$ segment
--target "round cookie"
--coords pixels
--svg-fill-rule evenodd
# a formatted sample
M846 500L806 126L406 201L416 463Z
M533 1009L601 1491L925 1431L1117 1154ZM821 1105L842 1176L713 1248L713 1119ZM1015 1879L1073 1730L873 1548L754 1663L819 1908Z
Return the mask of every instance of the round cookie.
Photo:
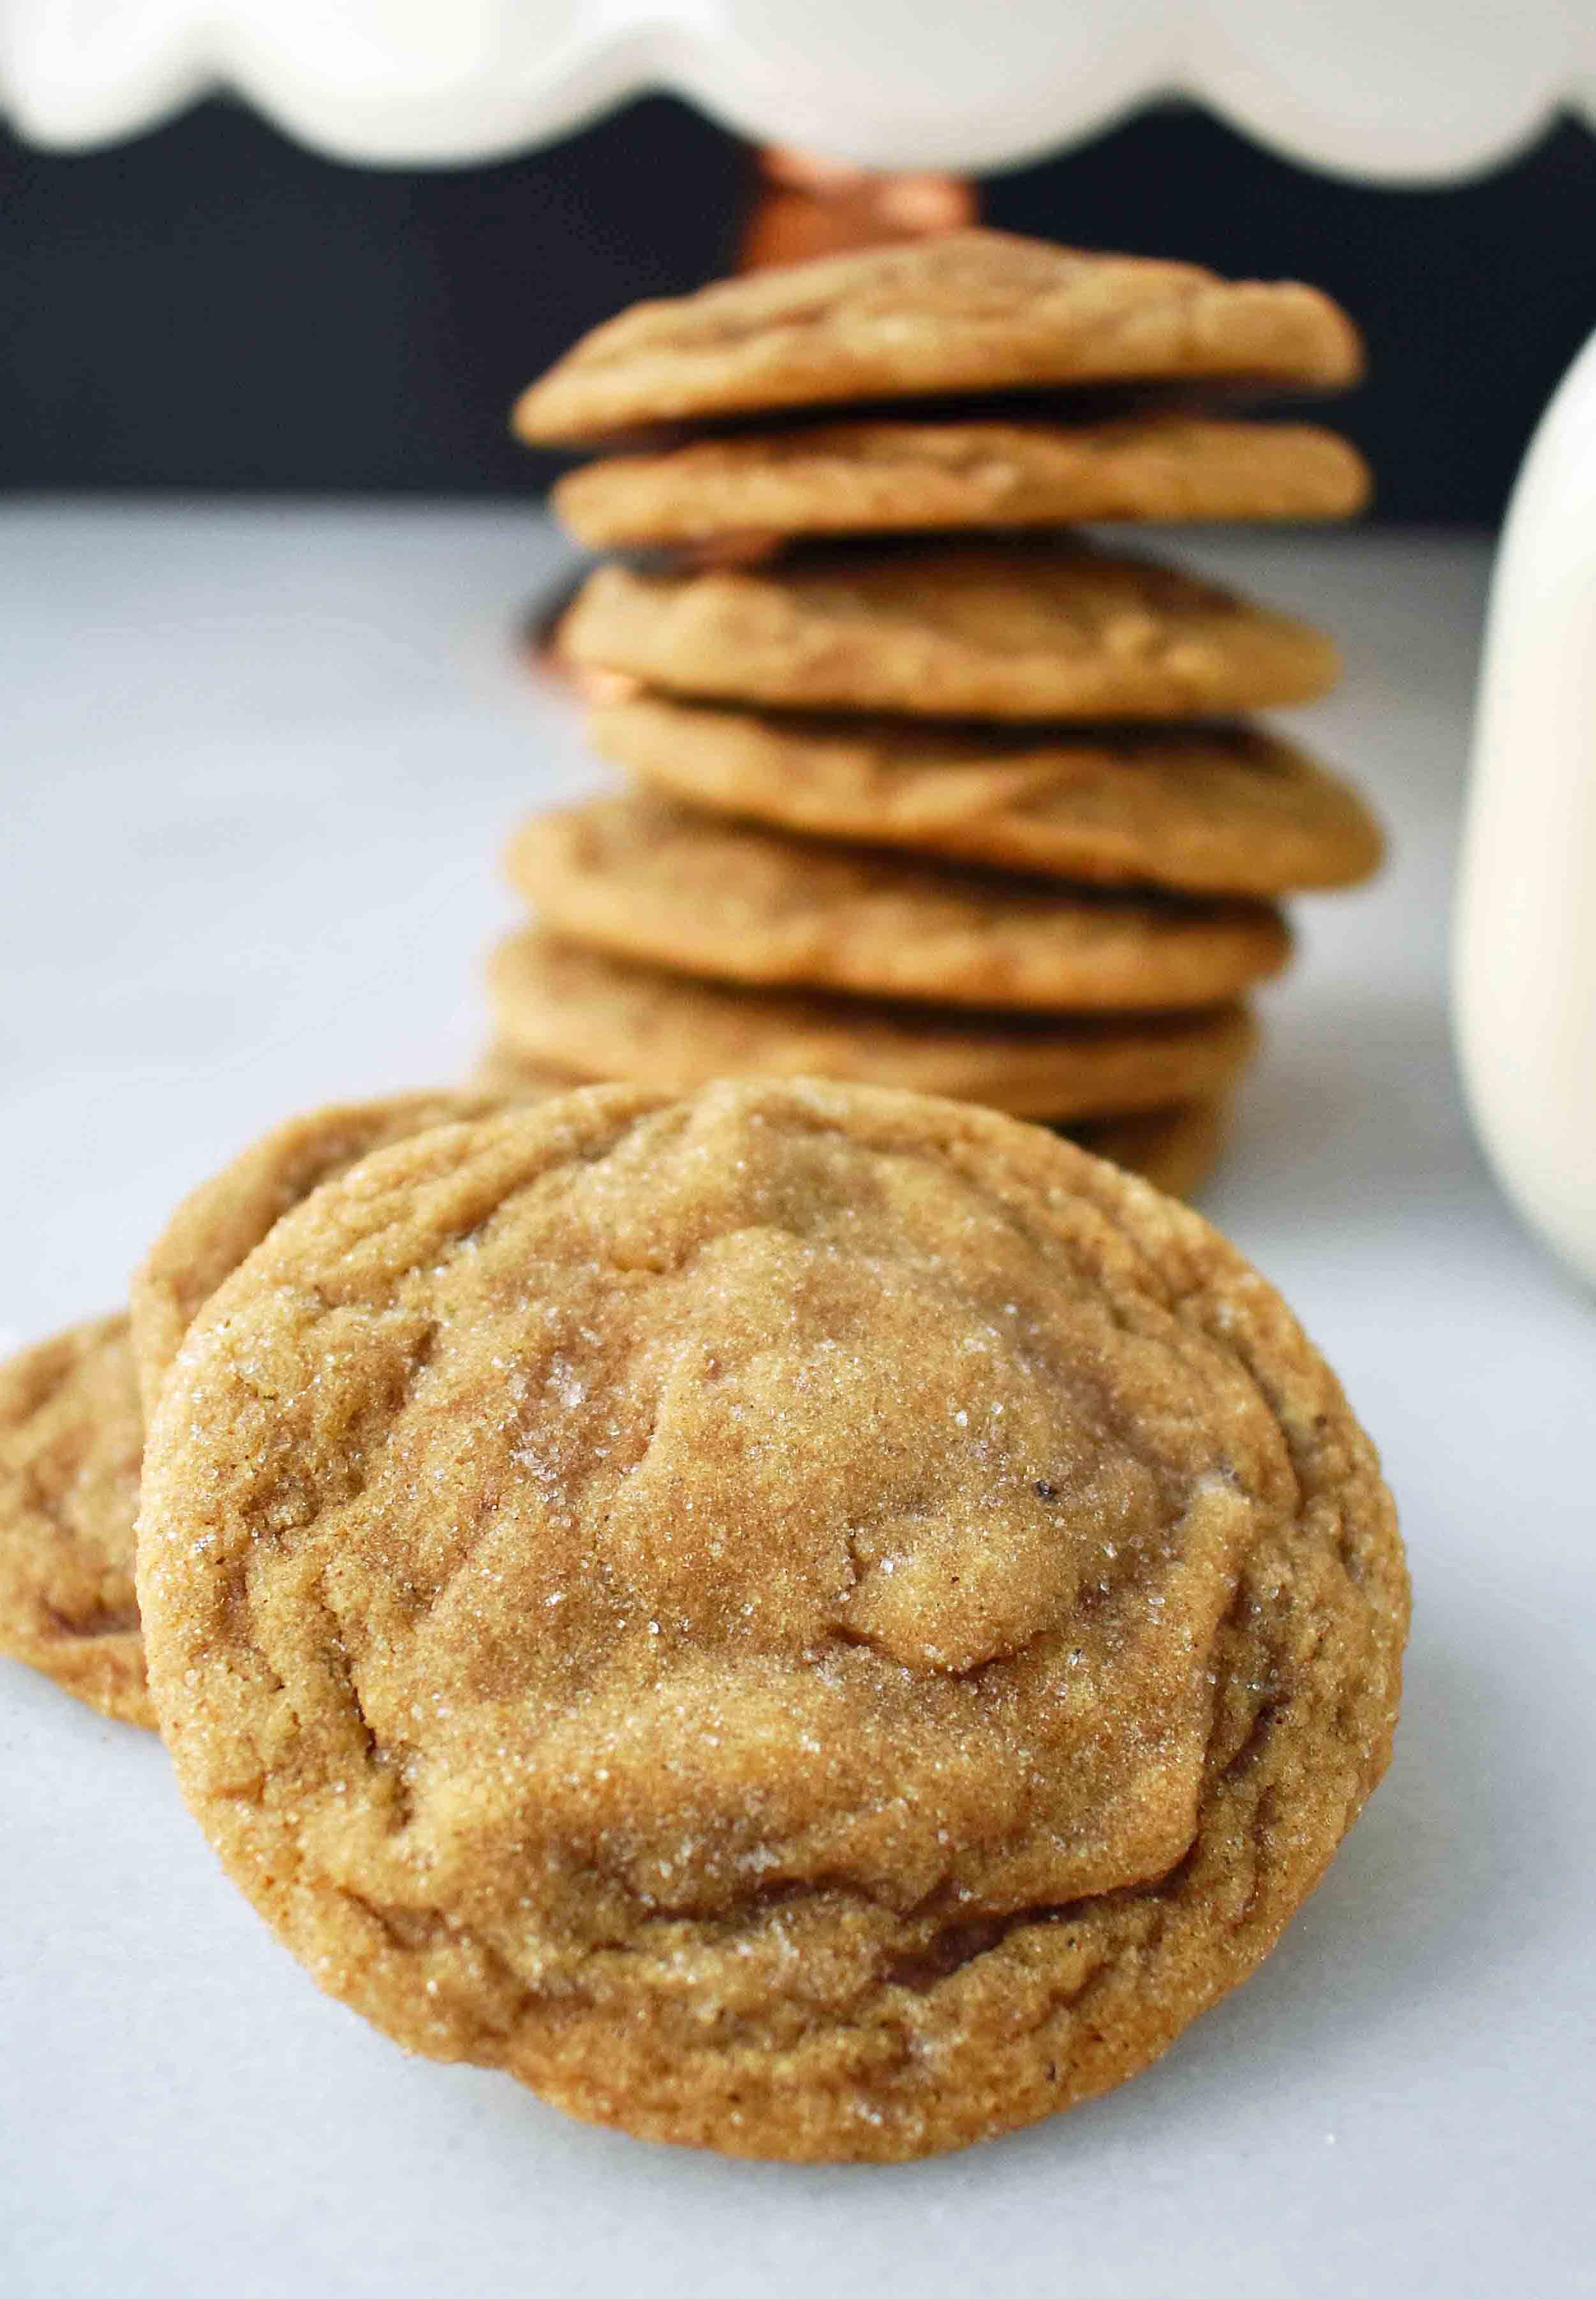
M1228 1094L1216 1094L1164 1109L1071 1125L1068 1136L1081 1147L1145 1179L1175 1198L1191 1198L1207 1181L1222 1152L1229 1129L1230 1100Z
M690 545L748 533L788 536L1046 526L1115 521L1297 520L1348 518L1368 502L1368 468L1351 444L1319 426L1259 423L1183 413L1145 413L1081 424L997 420L856 421L694 441L663 452L610 457L567 474L553 489L551 505L566 529L590 548Z
M568 2111L647 2137L790 2160L903 2160L970 2143L1090 2096L1137 2072L1261 1958L1319 1878L1388 1761L1408 1603L1400 1544L1373 1449L1286 1306L1220 1236L1161 1193L1034 1128L922 1098L765 1081L721 1083L682 1103L612 1088L379 1151L289 1216L201 1315L150 1432L139 1572L155 1701L183 1794L235 1880L319 1983L415 2050L503 2068Z
M1087 1018L965 1013L824 995L746 990L633 964L531 930L501 942L489 961L489 984L498 1036L518 1058L600 1079L625 1079L671 1091L686 1091L717 1077L757 1074L841 1078L983 1102L1019 1116L1063 1120L1156 1108L1216 1091L1239 1074L1257 1046L1256 1025L1237 1005L1189 1014Z
M1157 884L1182 892L1260 896L1355 884L1377 867L1384 848L1379 825L1359 795L1295 746L1258 727L1211 726L1067 733L754 712L646 694L596 705L586 720L591 742L608 759L687 802L814 837L907 850L955 860L1096 883Z
M507 858L509 878L560 939L718 981L810 988L986 1008L1040 1011L1162 1010L1216 1005L1281 968L1290 953L1290 936L1278 911L1257 904L1177 902L1166 896L1108 894L936 866L867 850L816 845L640 795L599 799L533 816L513 839Z
M133 1278L130 1290L133 1347L145 1418L153 1415L165 1378L199 1307L286 1213L322 1183L375 1150L433 1126L492 1114L502 1106L502 1095L427 1091L319 1108L281 1123L196 1188L180 1204ZM529 1075L516 1091L517 1100L534 1099L545 1089Z
M685 298L641 302L592 330L522 395L511 420L529 444L580 443L641 428L810 405L1111 382L1210 379L1325 390L1356 381L1363 361L1357 329L1328 296L1297 282L1230 282L1196 265L1073 249L997 232L973 229L869 249L715 283Z
M154 1721L147 1693L133 1573L143 1431L126 1315L119 1314L73 1327L0 1364L0 1652L29 1664L108 1716L148 1728Z
M1329 689L1340 668L1335 643L1307 625L1149 560L1107 555L1072 542L1017 538L997 542L861 549L816 547L783 560L692 573L648 573L612 564L593 572L560 625L560 648L571 660L688 694L804 709L897 711L920 717L1012 719L1185 717L1309 701Z

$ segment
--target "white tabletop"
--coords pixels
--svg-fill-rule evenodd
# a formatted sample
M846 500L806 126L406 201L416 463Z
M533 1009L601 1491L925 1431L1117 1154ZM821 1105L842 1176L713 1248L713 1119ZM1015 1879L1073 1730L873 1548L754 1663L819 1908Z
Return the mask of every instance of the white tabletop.
M1511 1224L1468 1141L1450 1058L1443 991L1447 900L1486 552L1436 537L1193 541L1190 553L1338 631L1352 661L1344 689L1302 723L1378 794L1394 832L1394 863L1373 891L1307 907L1300 968L1268 1000L1271 1042L1208 1208L1299 1308L1381 1444L1412 1553L1418 1608L1395 1766L1322 1888L1265 1969L1137 2082L1102 2104L956 2159L889 2171L740 2166L580 2128L495 2075L412 2061L313 1987L228 1886L177 1801L160 1747L0 1663L0 2290L16 2298L520 2299L525 2294L942 2299L1274 2299L1274 2295L1556 2295L1596 2289L1595 1856L1596 1312ZM485 1034L476 963L512 908L494 854L517 816L591 775L560 703L543 698L510 652L512 618L554 561L549 532L529 510L21 508L0 519L0 661L8 725L0 884L0 1322L15 1342L110 1305L177 1194L271 1121L322 1100L459 1076Z

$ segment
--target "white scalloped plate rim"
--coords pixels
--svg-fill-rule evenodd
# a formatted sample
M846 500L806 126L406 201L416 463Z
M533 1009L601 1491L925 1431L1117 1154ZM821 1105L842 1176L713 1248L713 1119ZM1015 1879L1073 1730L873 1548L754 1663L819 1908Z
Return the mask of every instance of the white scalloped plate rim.
M602 0L533 8L488 0L0 0L0 99L25 136L44 145L84 148L145 130L217 90L237 94L302 143L346 162L448 167L501 158L574 131L634 95L669 88L750 138L790 142L877 165L982 170L1010 165L1090 137L1147 102L1179 95L1202 103L1269 148L1326 170L1393 182L1453 180L1509 160L1565 109L1596 121L1596 12L1582 24L1562 0L1519 0L1512 11L1464 0L1099 0L1072 8L1047 0Z

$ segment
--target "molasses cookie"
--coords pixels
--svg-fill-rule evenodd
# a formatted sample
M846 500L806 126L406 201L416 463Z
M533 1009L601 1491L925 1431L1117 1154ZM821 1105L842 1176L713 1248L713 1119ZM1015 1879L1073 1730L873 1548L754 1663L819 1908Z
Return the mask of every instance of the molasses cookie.
M235 1880L319 1983L416 2051L503 2068L567 2111L646 2137L791 2160L902 2160L968 2144L1087 2098L1136 2073L1269 1952L1385 1770L1396 1714L1408 1593L1389 1494L1336 1382L1277 1295L1221 1237L1171 1199L1033 1126L921 1097L751 1080L675 1100L618 1087L417 1137L364 1160L288 1216L199 1315L151 1428L138 1565L154 1697L183 1794Z

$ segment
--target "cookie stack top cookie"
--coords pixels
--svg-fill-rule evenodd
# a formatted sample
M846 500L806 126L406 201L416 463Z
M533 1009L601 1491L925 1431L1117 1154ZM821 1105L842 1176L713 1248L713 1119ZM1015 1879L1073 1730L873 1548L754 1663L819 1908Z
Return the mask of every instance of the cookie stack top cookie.
M588 445L670 423L717 423L754 413L876 401L1121 383L1222 382L1315 391L1345 388L1362 373L1362 346L1354 325L1327 295L1301 283L1232 282L1192 263L1065 248L992 230L972 229L856 252L715 284L687 298L641 303L593 330L519 399L513 421L528 442Z
M596 695L591 736L639 790L527 825L510 848L509 873L543 922L501 951L492 973L501 1067L527 1058L677 1085L748 1067L947 1085L1036 1115L1040 1045L1083 1052L1054 1068L1056 1117L1102 1118L1218 1090L1195 1048L1247 1035L1228 1006L1288 958L1280 895L1357 882L1379 861L1380 831L1356 793L1303 752L1236 714L1315 700L1338 676L1338 652L1324 633L1177 568L1081 536L1083 521L1344 518L1367 500L1369 477L1354 448L1316 424L1256 420L1214 394L1340 388L1360 371L1358 334L1328 298L1298 283L1229 282L1195 266L1082 253L977 230L761 274L625 312L589 336L522 397L513 419L523 438L612 450L559 482L553 504L579 541L634 555L596 569L561 625L560 645ZM886 1049L941 1036L968 1058L906 1081ZM1193 1060L1140 1064L1150 1030Z

